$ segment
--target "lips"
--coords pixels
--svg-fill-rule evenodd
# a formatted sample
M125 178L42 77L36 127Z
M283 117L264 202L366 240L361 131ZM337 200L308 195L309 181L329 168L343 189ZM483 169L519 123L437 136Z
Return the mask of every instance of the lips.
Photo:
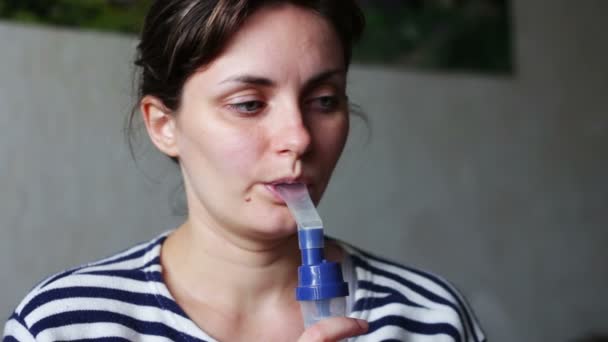
M283 204L285 203L276 188L277 185L282 184L290 184L301 183L306 185L309 191L311 191L312 184L306 179L301 177L297 178L283 178L264 184L266 188L278 202Z
M276 188L276 184L265 184L265 186L269 192L273 195L274 199L280 202L281 203L285 203L281 196L279 194ZM279 184L278 182L277 184Z

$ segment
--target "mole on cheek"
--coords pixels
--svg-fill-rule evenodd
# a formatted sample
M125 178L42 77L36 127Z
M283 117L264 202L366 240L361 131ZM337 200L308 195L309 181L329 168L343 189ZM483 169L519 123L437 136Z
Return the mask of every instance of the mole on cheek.
M246 197L245 200L247 202L251 202L251 197Z

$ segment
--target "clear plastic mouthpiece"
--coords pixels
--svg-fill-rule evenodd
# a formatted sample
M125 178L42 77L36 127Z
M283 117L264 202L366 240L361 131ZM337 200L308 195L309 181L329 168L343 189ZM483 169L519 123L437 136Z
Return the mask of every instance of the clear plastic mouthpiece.
M298 225L299 229L316 229L324 227L322 221L311 199L306 185L301 183L295 183L293 184L280 184L275 186L279 194L286 203Z

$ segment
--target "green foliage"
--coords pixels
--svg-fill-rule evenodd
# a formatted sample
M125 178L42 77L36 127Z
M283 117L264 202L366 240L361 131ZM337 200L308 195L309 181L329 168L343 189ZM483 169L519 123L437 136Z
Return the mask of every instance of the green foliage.
M128 33L138 32L142 24L145 12L151 0L123 1L95 0L0 0L0 18L31 23L39 23L60 26L74 27Z
M438 69L463 69L473 71L507 73L512 72L510 22L506 0L479 0L453 1L450 6L441 1L426 0L422 2L406 1L375 0L363 2L367 25L362 41L355 48L355 60L366 63L379 63Z
M507 0L360 0L366 16L367 25L363 40L355 47L354 58L355 62L390 64L439 69L452 69L507 73L512 71L510 23ZM0 0L0 18L24 22L132 33L139 32L145 13L152 0Z

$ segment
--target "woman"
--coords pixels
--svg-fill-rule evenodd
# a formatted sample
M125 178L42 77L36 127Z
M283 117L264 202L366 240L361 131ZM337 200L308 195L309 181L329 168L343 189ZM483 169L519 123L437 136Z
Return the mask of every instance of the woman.
M118 340L256 341L334 341L354 336L359 341L399 340L416 341L481 341L484 337L460 296L446 283L431 275L392 264L333 240L327 241L326 256L341 263L351 285L350 318L329 318L305 330L299 308L293 294L300 262L295 222L276 190L277 183L305 183L315 203L319 202L347 139L349 121L346 82L352 44L362 32L362 15L354 0L247 1L243 0L157 0L149 10L139 44L137 65L141 67L139 109L153 145L177 162L183 175L189 215L180 228L110 258L56 275L37 286L17 308L5 328L5 340L36 341L111 339Z

